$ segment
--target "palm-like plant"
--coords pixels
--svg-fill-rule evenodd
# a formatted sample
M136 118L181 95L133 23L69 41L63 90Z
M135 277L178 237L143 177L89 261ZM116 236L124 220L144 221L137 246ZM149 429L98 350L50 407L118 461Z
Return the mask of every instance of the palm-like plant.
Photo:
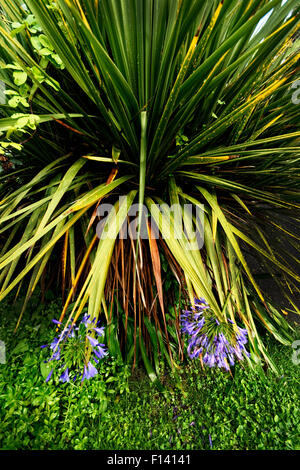
M259 322L280 341L288 345L290 328L281 313L266 301L245 260L243 247L250 247L265 262L277 281L280 272L284 293L292 309L298 311L288 293L296 291L299 277L289 265L298 257L285 252L276 235L288 236L297 254L297 234L280 223L281 212L295 222L298 207L299 108L292 98L299 68L299 54L295 40L299 26L299 4L297 0L169 0L31 0L16 2L1 0L0 42L2 67L0 77L5 84L9 102L1 106L0 131L4 132L2 145L6 159L22 145L17 157L24 165L2 175L1 232L3 239L0 263L1 299L28 278L28 287L24 307L38 283L45 282L47 269L55 275L59 269L63 293L67 292L61 318L68 312L75 321L86 307L92 316L107 318L108 343L116 354L125 354L128 360L142 358L151 376L156 377L151 362L158 369L160 353L173 365L181 347L179 313L176 308L169 312L166 307L171 298L164 290L161 268L162 257L189 298L204 297L219 320L241 320L248 330L252 356L272 364L257 330ZM145 204L160 230L160 240L123 240L120 231L133 203ZM203 207L204 249L188 249L189 233L198 221L192 216L180 228L171 214L171 233L165 237L169 210L158 207L163 203ZM111 236L98 238L94 229L97 218L96 209L105 201L116 206L105 222ZM269 13L268 20L258 29L257 24ZM271 237L267 225L274 227Z

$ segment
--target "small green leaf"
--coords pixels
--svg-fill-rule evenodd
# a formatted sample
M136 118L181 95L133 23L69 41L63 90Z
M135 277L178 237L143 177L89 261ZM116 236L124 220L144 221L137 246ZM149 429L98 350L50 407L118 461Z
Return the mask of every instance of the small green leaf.
M46 48L41 48L43 49L39 50L39 54L43 56L48 56L52 54L52 51L50 49Z
M14 90L5 90L2 92L6 95L18 95L18 93Z
M19 96L15 96L8 101L8 105L13 108L17 107L19 105L20 101L20 97Z
M8 105L13 108L15 108L20 104L21 104L25 107L29 107L29 105L24 97L19 96L15 96L8 101Z
M12 351L11 354L17 354L24 353L24 352L28 351L29 347L27 341L24 339L22 339Z
M14 83L18 86L19 86L23 85L26 81L28 76L26 72L22 71L15 71L13 74Z
M25 24L21 24L16 22L17 23L13 23L13 25L20 25L20 26L13 28L11 32L11 36L13 37L17 34L24 30L26 27L26 25Z
M31 42L34 48L38 50L40 50L42 47L42 45L38 37L34 36L32 37L31 38Z
M53 51L53 47L50 43L47 37L43 34L42 34L40 35L39 36L39 40L42 45L43 46L51 51Z
M22 27L20 26L26 27L21 23L17 22L13 22L11 25L13 29L16 29Z
M41 362L40 365L40 370L42 375L45 380L51 371L52 367L49 363L47 363Z
M22 70L21 66L17 64L3 64L2 62L1 67L1 69L9 69L18 70Z
M24 83L24 84L20 86L19 92L20 96L25 97L26 97L30 89L30 87L26 84L28 83Z
M31 14L26 17L26 21L27 25L32 25L37 22L36 21L36 20L34 15Z

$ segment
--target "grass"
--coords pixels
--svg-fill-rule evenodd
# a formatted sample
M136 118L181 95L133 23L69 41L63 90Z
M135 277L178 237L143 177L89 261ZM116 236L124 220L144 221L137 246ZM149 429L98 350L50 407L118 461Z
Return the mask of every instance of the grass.
M210 435L213 449L247 450L300 449L299 392L299 367L291 361L292 349L280 345L270 338L266 340L268 350L280 371L279 378L269 371L263 376L236 366L232 376L218 370L202 370L198 365L190 362L183 368L177 377L161 371L161 378L166 392L158 392L141 369L130 376L130 368L121 364L112 357L102 362L101 373L82 387L69 384L45 383L41 371L45 351L39 347L53 334L50 323L60 308L60 302L48 296L46 305L41 306L37 296L30 301L19 334L14 336L13 331L20 304L2 303L0 307L1 312L0 339L5 340L7 351L7 363L0 365L0 449L59 449L160 450L167 449L194 450L211 449ZM9 308L11 315L5 315Z

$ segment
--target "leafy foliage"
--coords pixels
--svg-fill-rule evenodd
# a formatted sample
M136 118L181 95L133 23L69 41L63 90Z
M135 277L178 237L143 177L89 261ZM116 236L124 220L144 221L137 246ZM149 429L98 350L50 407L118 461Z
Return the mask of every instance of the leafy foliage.
M0 23L1 79L6 85L9 101L1 107L0 129L4 142L23 146L17 157L24 165L2 176L0 214L3 243L0 261L1 300L15 288L19 289L27 277L27 295L18 324L35 287L40 281L45 290L57 272L57 262L61 260L59 279L65 299L61 320L67 312L76 319L87 305L89 315L106 318L111 349L135 364L141 357L152 380L156 380L157 365L162 355L175 368L177 352L182 352L178 314L182 299L175 306L172 292L164 292L161 259L166 259L185 296L185 301L204 296L219 321L238 318L248 330L251 356L258 362L260 358L276 369L258 333L258 324L262 325L285 345L290 343L290 329L282 313L266 301L246 261L243 248L248 247L265 261L276 281L281 282L290 310L299 312L290 295L298 289L299 277L293 266L297 261L299 236L281 221L282 212L294 222L298 221L295 211L299 209L299 107L293 103L292 94L299 70L299 54L293 45L299 26L299 6L297 0L242 0L207 1L189 0L71 0L12 2L3 0ZM191 216L180 229L171 216L172 236L164 237L169 211L161 212L159 203L183 205L187 202L204 208L204 246L202 250L188 250L189 234L198 222ZM139 240L138 247L132 239L122 240L119 233L134 201L145 204L160 229L160 239ZM91 227L97 219L96 210L104 199L117 209L105 221L111 237L98 239ZM266 13L271 13L261 30L255 29ZM286 253L285 240L288 235L293 251ZM178 307L167 313L166 304ZM268 224L277 232L275 236L268 231Z
M0 338L5 341L7 349L7 363L0 365L0 449L73 450L99 449L122 450L128 449L145 450L189 450L210 449L210 435L213 449L260 450L299 449L299 367L291 362L292 349L278 344L269 336L266 345L281 374L277 377L270 371L263 376L237 365L234 370L234 377L220 370L202 370L199 364L185 364L177 378L160 367L160 378L166 388L162 394L149 381L146 375L140 370L130 377L130 369L113 357L106 358L101 367L101 373L92 380L80 385L63 384L58 381L46 384L39 368L43 361L43 354L40 348L40 340L47 341L52 333L49 329L49 320L60 311L60 302L49 299L46 307L37 311L39 305L37 296L33 296L28 307L28 315L18 336L13 334L14 325L18 312L18 308L11 312L11 316L1 321ZM8 301L1 304L1 315L9 306Z

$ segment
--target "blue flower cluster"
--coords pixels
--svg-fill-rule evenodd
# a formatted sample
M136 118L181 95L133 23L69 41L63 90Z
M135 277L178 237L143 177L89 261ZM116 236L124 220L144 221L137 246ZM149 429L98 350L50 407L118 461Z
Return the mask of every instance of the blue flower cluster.
M227 322L221 323L211 314L210 307L204 298L195 299L195 307L191 307L191 310L183 310L181 317L182 332L189 336L187 352L190 358L197 358L202 357L203 363L210 367L216 367L223 368L229 372L230 366L234 365L236 360L241 361L246 357L250 357L250 353L246 350L245 346L248 341L247 334L247 330L239 327L229 318Z
M59 378L61 382L70 382L70 367L66 367L66 362L70 362L71 365L76 364L76 374L72 377L74 381L81 377L81 381L87 380L97 375L98 371L94 364L90 360L86 365L85 360L85 343L87 338L91 346L91 358L96 364L108 354L105 344L97 342L99 341L91 336L94 331L96 335L101 338L104 334L105 327L100 327L99 321L96 324L96 319L90 320L90 315L84 315L78 327L74 327L71 323L67 328L64 328L62 332L58 337L54 338L50 345L44 345L40 348L48 348L52 351L51 356L47 362L56 361L62 361L62 364L59 364L58 368L62 371ZM79 344L79 354L76 355L81 359L81 364L78 364L78 360L70 357L70 361L66 360L67 354L64 355L65 347L71 339L73 348L73 350L78 352L78 346ZM49 381L53 373L55 367L53 367L46 379L46 383ZM61 327L62 323L54 319L51 321ZM72 355L72 346L70 352ZM63 343L64 348L61 347ZM74 348L75 343L77 347Z

